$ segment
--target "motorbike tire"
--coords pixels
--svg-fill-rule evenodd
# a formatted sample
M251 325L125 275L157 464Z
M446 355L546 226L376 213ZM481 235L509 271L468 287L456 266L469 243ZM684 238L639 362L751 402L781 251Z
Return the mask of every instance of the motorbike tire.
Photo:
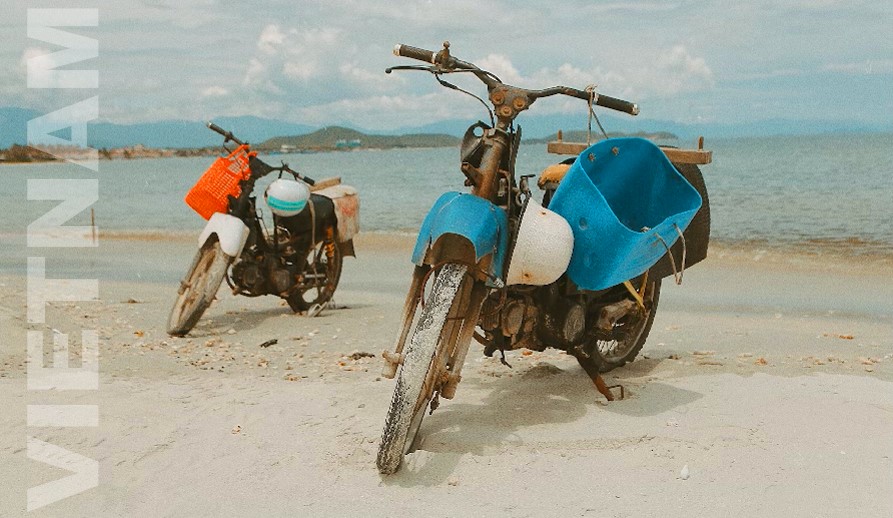
M234 259L223 252L218 241L214 239L205 243L198 251L186 276L181 283L177 298L173 306L168 322L167 333L173 336L184 336L194 327L213 300L226 274L227 270Z
M333 241L324 240L312 249L313 261L317 271L325 270L326 282L323 288L310 287L305 289L300 289L286 298L290 308L297 313L306 311L316 304L324 304L332 298L339 282L343 264L343 252L339 244ZM324 252L325 246L334 245L333 264L329 264L328 259ZM313 271L314 264L310 264L305 271ZM315 292L315 296L311 295Z
M433 384L438 374L437 369L432 369L438 357L439 348L450 347L441 340L448 325L447 317L454 304L460 302L460 288L467 269L464 265L446 264L439 271L430 294L416 324L410 340L404 349L402 366L398 372L394 392L387 414L377 457L377 466L381 474L391 474L397 471L413 443L433 392Z
M627 321L622 324L632 328L625 333L625 341L614 341L618 344L612 349L597 342L592 348L591 360L597 363L600 372L605 373L622 366L634 360L641 350L645 343L653 323L657 311L661 284L660 278L651 281L652 285L649 289L653 294L650 305L644 314L637 314L636 318Z

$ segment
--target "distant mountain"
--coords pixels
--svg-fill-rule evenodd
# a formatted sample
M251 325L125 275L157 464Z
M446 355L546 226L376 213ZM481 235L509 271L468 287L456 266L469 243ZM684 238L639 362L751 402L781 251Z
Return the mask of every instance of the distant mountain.
M768 120L753 122L715 123L683 123L615 114L602 111L598 116L608 133L634 134L639 133L671 133L683 140L691 140L703 135L708 139L736 137L784 135L805 135L835 133L854 133L893 132L893 124L874 124L849 121L811 120L807 121L789 120ZM538 115L524 114L516 122L522 128L523 138L544 139L554 135L559 130L574 130L587 127L587 117L576 114L560 114ZM410 132L443 133L460 136L475 119L441 121L425 125L399 128L395 133ZM593 133L599 133L597 125L593 122Z
M749 122L686 124L603 112L598 115L608 133L666 132L674 134L683 140L691 140L703 134L708 139L745 136L802 135L830 133L893 132L893 124L872 124L849 121L820 121L772 120ZM141 145L153 148L198 148L218 145L221 141L220 137L206 128L203 121L170 120L147 123L125 124L98 122L89 124L88 143L93 148L117 148ZM330 146L339 139L351 140L359 138L365 142L363 147L417 147L453 145L475 119L456 119L400 128L390 131L359 131L341 127L326 128L331 131L337 128L346 132L355 131L355 136L345 133L333 140L323 132L313 137L321 147ZM214 122L245 140L254 143L270 141L273 137L306 135L318 129L313 126L251 116L215 118ZM523 129L524 138L547 138L554 135L558 129L567 130L583 128L588 123L585 114L559 114L539 115L525 114L517 121ZM44 114L28 109L13 107L0 107L0 149L27 142L27 122Z
M439 134L420 134L392 135L368 134L353 129L336 126L330 126L305 135L293 136L282 136L270 139L257 146L262 149L277 150L290 147L295 149L316 150L363 148L408 148L431 147L447 147L458 146L459 138L451 135Z
M667 132L635 132L631 133L615 132L608 132L608 137L640 137L655 141L662 141L679 140L675 134ZM567 142L586 142L588 135L586 130L572 130L570 131L563 131L562 139ZM523 139L523 143L536 144L543 144L557 140L557 132L546 137L540 138ZM601 137L601 133L595 130L592 134L592 140L595 141Z
M218 145L222 140L220 136L207 128L204 121L161 121L152 123L120 124L101 122L88 124L88 145L95 148L116 148L140 145L153 148L198 148ZM297 135L307 133L317 128L311 126L249 116L223 117L212 119L216 124L232 132L240 138L249 142L260 142L279 135ZM33 110L12 107L0 108L0 149L7 148L14 144L27 145L27 122L44 114Z
M153 148L195 148L219 145L223 139L216 133L209 130L204 122L176 121L163 121L163 122L122 125L107 123L96 123L89 126L89 142L92 148L110 148L130 146L140 144ZM232 132L240 139L254 143L263 141L275 136L285 134L303 134L313 130L311 126L249 116L241 117L224 117L212 119L217 125Z

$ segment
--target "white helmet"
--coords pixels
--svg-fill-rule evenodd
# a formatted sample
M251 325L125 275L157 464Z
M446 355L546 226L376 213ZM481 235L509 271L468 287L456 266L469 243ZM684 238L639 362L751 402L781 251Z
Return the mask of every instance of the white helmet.
M267 188L264 195L265 200L268 206L274 214L281 217L285 217L297 215L305 208L310 195L309 189L304 183L288 179L279 178L273 181Z
M530 197L524 211L512 254L506 281L506 285L548 285L558 279L566 270L569 264L573 250L574 237L570 225L562 216L543 207L534 199Z

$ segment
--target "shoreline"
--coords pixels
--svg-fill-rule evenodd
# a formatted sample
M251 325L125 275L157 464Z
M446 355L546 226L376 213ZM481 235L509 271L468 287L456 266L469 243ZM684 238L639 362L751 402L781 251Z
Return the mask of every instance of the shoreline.
M750 258L755 262L765 261L778 263L787 260L800 263L835 264L844 262L846 267L856 267L868 265L881 268L893 268L893 244L867 243L856 238L827 239L819 244L813 240L796 243L773 243L761 240L736 241L712 238L709 246L708 257ZM194 229L186 230L149 229L143 230L98 228L97 238L100 248L103 242L134 243L173 242L186 243L196 241L202 229L202 222L198 221ZM408 230L362 230L355 239L359 252L363 246L379 247L381 243L397 244L411 250L417 235L417 229ZM0 238L10 244L24 243L26 233L0 232ZM89 232L83 237L91 238Z

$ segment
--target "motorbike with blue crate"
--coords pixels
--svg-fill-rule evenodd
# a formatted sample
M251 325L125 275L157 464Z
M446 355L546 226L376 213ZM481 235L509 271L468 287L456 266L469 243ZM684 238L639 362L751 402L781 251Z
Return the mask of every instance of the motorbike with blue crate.
M397 44L393 54L422 61L427 64L395 66L385 71L414 70L430 72L441 85L476 97L489 111L490 123L479 122L470 126L461 143L461 169L470 192L444 192L424 219L412 257L414 268L394 350L384 352L383 377L396 379L376 461L381 474L395 473L414 444L426 411L434 412L442 398L453 399L472 338L481 343L487 357L507 350L558 348L574 356L607 400L616 398L600 375L633 360L643 347L655 317L663 278L674 275L680 283L683 270L705 258L709 239L709 202L698 166L683 158L674 164L668 158L669 151L641 138L608 138L579 151L577 158L545 169L536 183L544 191L541 203L531 194L530 175L516 177L516 161L522 130L513 122L538 99L562 94L582 100L593 118L595 105L636 116L637 104L597 93L594 88L578 89L562 86L533 90L505 84L495 74L451 55L448 41L439 52ZM492 109L484 100L444 79L447 74L471 75L485 84Z
M208 127L224 137L223 146L228 155L218 158L186 195L185 202L208 221L198 240L199 249L181 282L168 322L167 332L173 336L183 336L190 332L213 301L224 279L236 295L252 297L274 295L283 298L293 311L315 316L329 303L338 285L344 255L354 256L353 238L359 229L359 200L355 189L342 183L338 177L316 181L291 169L286 162L276 168L262 161L251 146L213 123ZM255 185L263 178L273 174L279 175L264 189L264 201L272 213L272 229L268 229L256 202Z

